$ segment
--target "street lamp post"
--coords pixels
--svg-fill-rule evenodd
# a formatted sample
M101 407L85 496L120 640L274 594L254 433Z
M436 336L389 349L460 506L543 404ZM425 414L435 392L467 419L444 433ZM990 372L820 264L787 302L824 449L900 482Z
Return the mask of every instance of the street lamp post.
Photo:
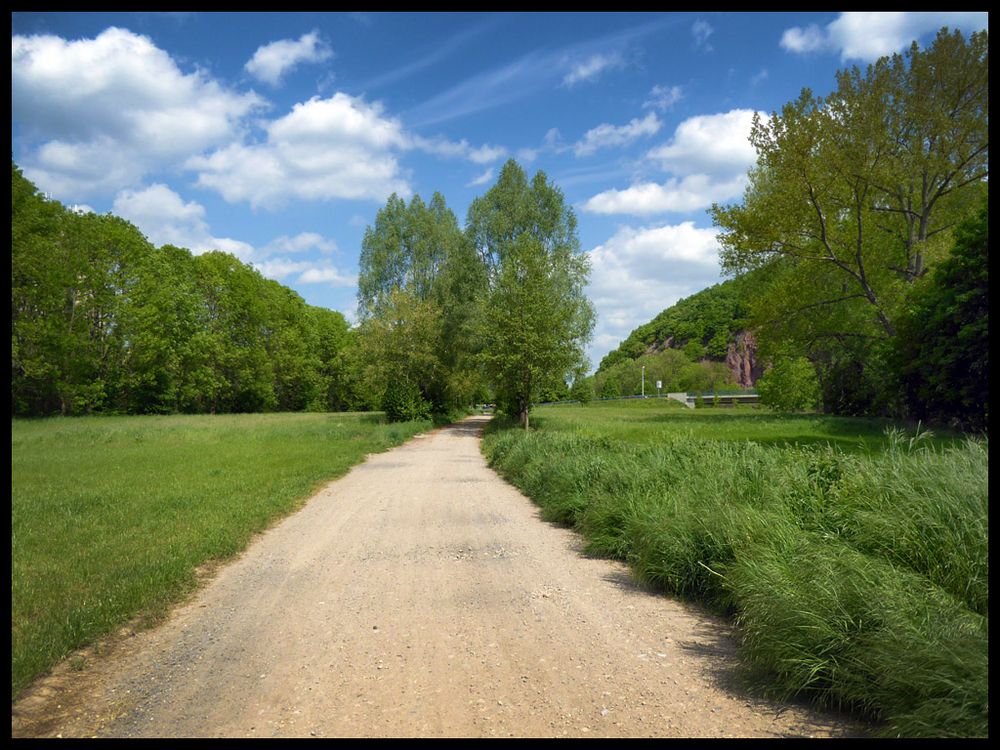
M641 394L644 399L644 374L645 366L642 366L642 377Z

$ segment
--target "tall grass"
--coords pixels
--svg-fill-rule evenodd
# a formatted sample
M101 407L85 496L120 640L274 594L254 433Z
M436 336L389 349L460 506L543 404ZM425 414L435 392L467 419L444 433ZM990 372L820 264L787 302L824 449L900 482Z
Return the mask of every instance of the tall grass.
M293 509L323 483L344 473L370 453L384 450L431 426L429 421L387 425L376 415L344 414L269 414L261 415L89 417L12 421L11 548L12 696L71 651L106 634L138 615L152 622L196 583L196 569L206 561L226 558L243 549L254 534Z
M570 423L602 418L539 410L537 432L491 428L483 447L491 464L538 502L547 518L574 526L584 534L590 552L627 560L640 579L733 616L740 627L745 663L784 695L798 694L853 708L879 722L880 732L892 736L986 736L988 729L988 443L984 440L908 442L890 432L877 441L869 437L866 449L847 452L828 445L705 439L662 428L654 441L646 424L638 441L574 434Z

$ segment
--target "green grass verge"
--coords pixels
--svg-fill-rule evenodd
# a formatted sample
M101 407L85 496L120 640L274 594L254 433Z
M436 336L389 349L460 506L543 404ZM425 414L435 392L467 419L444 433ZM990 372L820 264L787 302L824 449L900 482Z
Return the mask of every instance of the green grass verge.
M977 737L988 734L988 441L968 439L909 439L901 433L874 435L875 422L857 420L852 438L849 420L807 419L767 414L762 424L737 413L701 417L665 406L593 410L591 406L538 409L531 432L491 425L482 449L493 466L540 504L545 518L574 526L585 536L588 552L628 561L640 579L733 616L742 635L742 654L749 669L781 695L802 695L858 711L877 722L880 732L890 736ZM735 438L743 430L766 430L770 439L750 441ZM825 432L839 438L822 443Z
M343 474L370 453L383 451L432 426L430 421L385 425L379 415L303 413L299 414L97 417L12 420L11 593L12 617L12 697L73 650L91 642L138 616L151 623L196 585L196 568L208 561L227 558L245 548L253 535L298 506L325 482Z

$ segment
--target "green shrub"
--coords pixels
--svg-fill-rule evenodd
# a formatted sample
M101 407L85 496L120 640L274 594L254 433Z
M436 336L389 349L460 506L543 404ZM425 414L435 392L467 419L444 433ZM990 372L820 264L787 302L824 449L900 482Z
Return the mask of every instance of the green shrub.
M431 404L423 398L417 386L404 380L394 380L387 386L382 399L382 408L390 422L404 422L429 418L431 414Z
M819 401L820 393L819 384L813 365L804 358L780 358L756 383L760 404L782 411L802 411L815 409Z

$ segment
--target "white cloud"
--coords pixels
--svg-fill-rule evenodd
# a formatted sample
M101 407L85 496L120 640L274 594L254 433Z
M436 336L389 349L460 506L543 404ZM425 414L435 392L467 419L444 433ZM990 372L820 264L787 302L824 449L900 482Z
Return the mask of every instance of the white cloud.
M801 54L828 50L839 51L842 61L853 59L872 61L879 57L902 51L916 39L935 32L943 26L970 32L988 28L988 12L845 12L823 29L814 24L805 28L793 27L786 30L779 45L788 51Z
M334 287L350 287L356 285L357 279L356 275L345 274L327 262L317 262L313 260L293 260L286 258L269 258L253 262L254 267L265 277L281 282L286 282L293 276L292 283L305 284L324 284Z
M479 164L487 164L499 160L507 154L506 148L498 146L492 146L485 144L477 149L470 149L468 153L467 158L473 162Z
M649 94L649 99L643 103L643 108L654 108L661 111L666 111L683 98L683 92L681 86L664 87L666 86L655 85L651 90Z
M784 49L800 54L822 50L828 47L829 43L825 34L815 23L804 28L796 27L789 28L783 34L779 45Z
M622 226L608 241L590 251L591 279L587 292L598 313L598 320L590 355L595 368L603 356L638 326L647 322L660 312L680 299L719 281L718 248L715 230L698 228L689 221L676 225L651 226L637 229Z
M624 61L620 54L594 54L585 60L574 65L570 72L566 74L562 83L567 86L572 86L580 82L592 80L600 76L605 70L621 69L624 65Z
M266 125L266 142L253 144L234 143L205 156L191 157L185 166L199 172L198 185L216 190L229 202L247 201L254 207L278 207L290 199L317 200L338 198L383 200L393 191L405 197L412 193L392 150L412 146L398 120L385 117L380 103L368 104L361 99L339 92L327 99L314 98L294 106L292 112Z
M695 46L708 52L713 51L713 47L707 41L710 35L714 32L714 28L706 21L700 19L695 21L691 28L691 32L695 40Z
M644 119L633 118L628 124L621 126L602 124L588 131L583 139L574 144L573 149L577 157L589 155L601 148L626 145L643 136L649 136L658 132L662 124L655 114L651 112Z
M145 174L193 153L234 139L247 115L265 104L255 92L237 93L225 88L200 69L185 75L166 52L156 47L149 38L112 26L93 39L70 41L52 35L12 37L12 120L22 126L26 142L36 144L19 159L26 175L41 188L68 200L97 195L109 195L140 182Z
M637 183L624 190L611 189L602 192L587 200L582 207L587 212L601 214L625 214L641 216L670 212L686 213L706 208L713 203L733 199L742 193L746 185L746 175L740 175L721 180L702 174L696 174L678 178L670 178L664 183Z
M492 180L494 175L494 169L489 167L486 171L465 185L468 187L480 186L486 184Z
M316 63L325 61L333 56L332 50L319 36L318 31L315 30L302 36L296 41L286 39L273 42L258 48L253 57L244 66L247 71L256 78L273 86L278 86L283 76L302 63Z
M726 113L691 117L680 124L669 142L649 151L647 157L673 176L662 183L650 182L636 183L623 190L609 189L590 198L581 206L585 211L603 214L627 214L643 216L667 212L685 213L706 208L713 203L738 197L746 187L746 171L756 160L756 152L748 140L754 112L750 110L733 110Z
M494 146L485 144L477 148L472 147L466 139L457 142L448 140L444 138L427 138L420 136L407 136L406 148L414 148L429 153L451 158L463 158L478 164L486 164L497 160L506 155L507 149L501 146Z
M335 268L330 266L324 267L317 267L306 269L298 279L298 283L322 283L337 287L354 286L357 282L357 277L352 275L346 275L342 273Z
M213 237L205 218L205 208L195 201L185 202L182 197L165 185L155 184L140 190L125 190L118 194L113 203L113 213L135 224L155 246L170 244L188 249L197 254L217 250L231 253L242 260L249 260L254 255L254 248L248 243L228 238Z
M338 251L335 240L327 239L315 232L303 232L293 237L283 235L276 238L260 249L260 254L273 255L284 253L289 253L293 254L309 252L315 250L323 254L330 254Z
M677 128L671 141L650 151L646 157L660 162L663 169L680 174L706 173L711 174L730 174L744 171L756 161L756 152L749 140L754 110L738 109L724 113L692 117L681 123ZM760 111L761 118L766 117L766 113Z

